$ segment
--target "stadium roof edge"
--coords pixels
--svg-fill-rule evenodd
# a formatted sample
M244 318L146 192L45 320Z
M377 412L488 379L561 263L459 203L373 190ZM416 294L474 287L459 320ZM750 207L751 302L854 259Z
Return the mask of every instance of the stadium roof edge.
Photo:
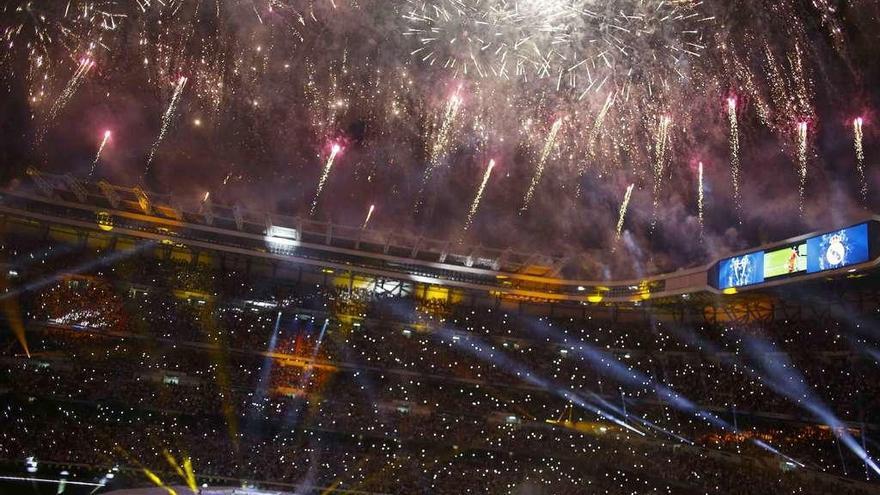
M702 292L721 294L709 281L713 268L723 257L701 266L630 280L603 281L572 279L513 271L536 256L482 247L464 246L459 251L450 242L416 237L415 243L395 245L395 235L296 218L237 210L238 214L248 217L235 220L223 216L222 211L234 209L208 203L212 221L207 221L204 201L194 209L188 209L169 196L149 193L139 187L131 188L112 185L105 181L98 183L80 183L81 189L75 194L69 190L69 179L36 172L40 186L35 193L24 187L3 189L0 210L8 214L23 214L45 221L57 221L83 228L97 228L95 217L101 213L123 221L162 226L150 233L143 229L125 229L120 225L116 231L137 237L159 240L164 238L204 249L215 249L310 265L318 265L426 283L497 292L521 297L563 301L592 302L635 301ZM48 215L8 207L13 199L44 204L51 208ZM223 237L235 241L221 249L219 244L184 236L175 229L200 232L208 238ZM744 254L805 240L819 232L799 236L740 251ZM291 245L289 252L267 252L252 247L270 245L274 239ZM369 266L353 265L345 259L363 258L374 260ZM275 226L285 230L277 238L270 234ZM863 269L877 266L877 260L857 268ZM517 255L524 258L502 266ZM242 242L251 244L251 249L239 248ZM73 211L78 211L80 220L72 220ZM873 215L866 220L880 221L880 216ZM308 257L305 251L325 254ZM482 253L492 253L496 258L481 257ZM784 280L763 287L789 282Z

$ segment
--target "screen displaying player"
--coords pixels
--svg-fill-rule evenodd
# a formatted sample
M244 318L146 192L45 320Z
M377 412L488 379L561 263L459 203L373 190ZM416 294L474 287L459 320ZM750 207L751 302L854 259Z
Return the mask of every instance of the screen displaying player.
M772 251L766 252L764 259L764 278L767 279L792 274L805 272L807 269L807 258L808 247L806 242L798 245L790 246Z

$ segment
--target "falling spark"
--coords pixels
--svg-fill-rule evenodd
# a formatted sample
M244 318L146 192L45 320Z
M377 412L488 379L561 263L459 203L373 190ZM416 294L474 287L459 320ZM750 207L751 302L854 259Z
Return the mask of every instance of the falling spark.
M807 174L807 122L800 122L798 125L798 155L799 177L799 210L802 215L804 211L804 197Z
M656 183L659 187L659 180L662 176L665 165L666 152L668 144L668 136L671 119L667 116L661 116L657 134L655 137L655 161L654 168Z
M367 226L373 214L375 208L375 204L371 204L365 219L362 226L362 230L367 228Z
M107 129L104 133L103 138L94 159L88 176L92 177L95 171L104 149L111 136L111 131Z
M492 171L496 164L495 160L491 159L485 171L482 179L468 213L466 221L463 228L463 232L466 232L470 226L481 202L484 191L489 180Z
M162 126L159 134L151 149L149 157L145 168L144 175L148 173L156 152L165 137L174 117L176 108L179 102L184 89L189 79L183 76L178 79L175 89L168 107L162 117Z
M533 196L543 174L547 159L552 151L556 143L556 138L563 122L562 118L558 118L553 124L547 138L534 174L524 199L524 203L519 212L521 214L525 213L528 209Z
M316 211L321 193L328 178L335 159L341 148L339 144L334 144L332 148L331 153L325 165L317 187L316 193L310 209L310 216L313 216Z
M660 119L658 130L654 140L655 155L654 170L653 201L653 209L651 225L652 231L656 224L656 218L659 204L662 181L665 165L669 131L671 120L668 116L664 115Z
M88 72L94 67L95 62L88 58L82 58L79 63L76 70L57 99L50 109L47 120L47 125L54 122L61 110L67 105L74 95L82 85ZM46 129L44 127L38 139L40 140L44 137Z
M604 123L606 117L614 102L614 93L610 93L607 97L600 111L597 115L591 128L588 135L587 156L591 162L595 161L596 155L596 146L600 132ZM586 168L586 163L578 168L578 179L576 187L576 197L581 197L581 180Z
M447 151L455 119L459 112L461 106L462 100L459 94L460 88L450 98L447 104L439 131L431 149L430 159L431 163L436 165L436 163Z
M861 199L863 204L867 204L867 196L868 190L864 164L865 159L863 145L863 119L859 117L853 120L854 130L854 146L856 155L858 175L859 173Z
M622 232L624 224L625 217L631 197L634 186L632 183L627 189L622 203L619 210L619 218L617 224L616 230L615 245L615 249L617 243L620 239Z
M591 158L595 158L595 147L598 137L600 131L607 115L614 102L614 94L610 93L607 97L600 112L597 115L593 125L590 131L588 143L588 153Z
M455 121L460 109L463 100L459 94L461 88L460 86L450 98L447 103L439 129L430 148L428 160L428 166L423 175L416 203L414 209L417 214L422 204L424 191L433 173L440 164L448 149L453 133Z
M729 139L731 179L732 183L734 206L736 210L739 224L742 222L741 215L740 178L740 168L739 135L737 112L737 102L735 98L731 97L728 101Z
M700 239L703 240L704 224L704 179L703 162L699 162L698 167L698 213L700 228Z

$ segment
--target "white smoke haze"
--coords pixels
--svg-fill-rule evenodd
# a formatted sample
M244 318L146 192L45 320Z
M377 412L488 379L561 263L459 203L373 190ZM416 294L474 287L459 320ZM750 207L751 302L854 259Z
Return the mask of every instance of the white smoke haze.
M211 190L214 200L306 217L330 149L337 142L342 148L325 183L314 218L358 226L371 204L377 205L370 227L457 240L488 161L497 162L465 242L570 257L567 276L624 278L698 265L726 252L811 231L848 224L879 207L878 134L875 129L878 78L874 49L880 39L880 20L875 2L850 2L833 12L794 0L677 1L643 0L375 0L322 2L216 0L205 2L152 2L146 11L113 2L97 2L118 16L113 30L97 21L70 23L52 5L43 6L46 21L36 28L69 34L55 43L6 45L2 62L9 95L2 104L8 181L33 162L48 171L86 175L105 128L113 134L95 175L125 185L139 183L177 80L189 78L151 164L144 186L195 200ZM741 170L741 214L734 201L730 165L728 99L736 98ZM51 116L46 104L65 87L80 57L88 55L96 64L62 110ZM854 116L863 116L868 204L862 206L850 126ZM799 214L796 128L801 121L809 124L804 214ZM518 215L554 121L562 122L527 212ZM700 243L695 163L705 163L705 232ZM621 198L629 184L635 184L619 248L612 252ZM437 130L451 95L462 100L441 144ZM425 209L412 211L433 149L440 156L424 190ZM5 15L2 27L32 20ZM668 137L660 140L658 123L668 118ZM46 62L34 73L37 55Z

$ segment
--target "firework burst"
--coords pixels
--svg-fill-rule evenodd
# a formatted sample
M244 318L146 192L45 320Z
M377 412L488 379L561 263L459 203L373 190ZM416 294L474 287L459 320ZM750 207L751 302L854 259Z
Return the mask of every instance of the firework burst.
M72 0L53 2L29 0L9 0L0 7L0 65L5 69L2 77L19 76L26 82L28 101L32 106L37 106L52 92L56 76L62 71L66 60L94 59L96 50L110 51L104 40L106 32L115 31L126 18L125 14L117 11L120 7L115 1L95 0Z
M696 204L699 189L675 186L692 180L670 164L686 162L695 150L718 149L717 163L729 162L734 216L742 223L748 168L740 156L741 146L754 142L756 155L781 146L805 181L807 160L792 120L818 124L814 95L828 95L827 76L845 52L834 52L812 27L832 29L835 40L853 41L849 20L833 10L833 2L682 0L421 0L343 2L272 0L181 0L121 2L117 0L9 1L0 7L0 66L19 94L26 95L37 139L32 153L43 159L54 158L41 139L69 119L94 117L104 107L124 110L133 98L149 94L141 103L162 120L157 139L136 152L147 155L147 172L163 150L218 159L218 181L252 183L315 165L308 152L343 131L357 137L358 153L346 186L384 188L404 210L420 212L427 197L439 204L447 187L460 187L461 176L441 185L437 179L444 167L456 172L475 156L503 157L512 176L528 176L509 213L552 207L535 199L551 170L565 188L589 184L591 194L634 182L651 194L652 230L666 203ZM194 140L169 139L185 109L192 114ZM853 136L862 198L867 194L860 125ZM103 158L90 147L85 158L94 174ZM419 226L430 224L441 207L424 211ZM304 184L304 214L316 189ZM846 50L854 65L865 62L857 50ZM869 18L862 7L851 6L852 18ZM726 102L726 115L707 112ZM317 166L323 165L331 151L323 148ZM474 183L462 195L472 200ZM242 168L244 157L256 165ZM872 81L854 81L863 88ZM469 220L467 233L477 229Z
M687 0L674 1L654 0L629 1L613 0L598 4L593 0L409 0L402 18L409 24L402 34L415 40L416 46L410 53L416 60L431 66L440 66L456 75L526 82L545 79L557 88L580 88L581 97L591 91L600 91L609 80L622 85L637 79L660 85L667 79L681 76L687 65L686 59L699 56L704 49L703 36L704 27L713 17L703 12L702 2Z

